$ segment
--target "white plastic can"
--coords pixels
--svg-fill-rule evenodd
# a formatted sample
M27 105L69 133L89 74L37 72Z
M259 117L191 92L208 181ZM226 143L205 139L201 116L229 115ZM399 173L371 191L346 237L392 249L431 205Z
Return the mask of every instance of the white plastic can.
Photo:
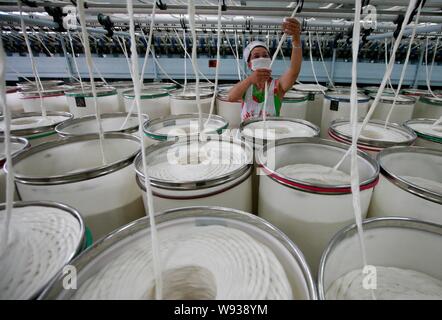
M341 119L348 120L350 119L350 109L351 111L350 97L351 95L349 91L345 90L341 90L337 91L328 92L324 97L323 110L322 114L321 129L321 137L328 138L327 132L328 132L330 125L333 120ZM358 117L365 117L368 111L369 103L369 97L359 93L357 97L358 109Z
M368 219L363 221L364 239L368 266L364 273L357 225L353 224L340 231L329 244L322 257L318 278L319 299L341 299L372 300L371 292L377 300L388 300L421 299L427 295L427 300L442 279L442 226L409 218L391 217L385 218ZM430 293L425 285L409 284L423 279L424 276L427 285L434 280ZM352 274L352 280L347 276ZM344 277L348 281L343 281ZM433 294L433 299L437 298Z
M163 89L143 88L140 93L140 109L142 113L148 115L149 119L154 119L164 117L170 115L170 104L168 92L167 90ZM135 104L135 94L134 90L128 90L123 93L125 108L126 112L137 113L137 108Z
M184 114L180 115L173 115L163 118L152 119L146 122L143 129L145 136L153 142L170 140L168 141L174 141L187 136L191 136L196 137L199 133L199 118L198 114ZM203 114L202 117L203 132L206 134L222 134L224 130L228 128L228 122L223 118L217 115L212 115L209 122L209 114Z
M0 138L0 203L6 202L6 174L3 168L6 161L5 146L5 139L3 135ZM25 149L29 147L29 142L25 138L11 137L11 141L10 143L11 149L11 153L12 157L13 157L20 152ZM17 200L19 199L16 192L14 194L14 199Z
M276 141L274 146L267 145L258 152L258 161L263 173L260 177L258 211L258 215L278 227L293 241L298 244L305 256L312 270L316 274L322 252L335 233L355 220L352 203L352 197L350 183L350 157L346 158L337 172L332 168L341 160L349 146L332 141L315 138L292 138ZM375 160L365 153L358 151L357 157L360 177L361 199L361 210L362 218L366 217L374 186L378 183L379 166Z
M283 117L295 119L299 119L306 120L307 116L307 107L308 103L309 93L301 92L302 91L289 90L284 96L280 113L280 116Z
M415 218L421 220L431 221L435 223L442 224L442 172L442 151L418 147L397 147L384 150L378 154L378 159L381 169L381 175L380 182L375 189L369 212L370 217L398 216Z
M422 95L419 99L416 105L415 111L412 117L415 118L438 119L442 117L442 95L437 96L435 97L431 95Z
M229 129L235 129L239 128L241 121L241 115L242 101L232 102L228 101L228 94L231 86L227 87L223 87L219 91L217 95L217 114L225 119L229 122Z
M14 113L21 113L24 111L22 101L20 98L20 93L17 87L7 87L6 90L6 104L9 109Z
M175 208L204 205L205 206L222 206L250 212L252 208L252 182L251 178L252 166L252 151L250 146L238 140L231 139L218 135L211 135L202 141L195 137L183 137L177 142L168 141L159 143L147 149L147 165L154 196L154 207L160 211ZM145 193L143 166L140 153L135 160L138 185Z
M118 111L121 112L125 112L126 110L123 94L125 92L131 89L133 90L133 82L131 81L114 81L116 82L111 82L107 85L116 89L118 95L119 107Z
M64 92L66 88L63 86L55 86L41 91L42 99L40 99L40 95L36 88L30 88L26 90L21 91L21 100L23 108L25 112L41 112L41 100L43 100L43 104L47 111L54 111L69 112L69 106L66 98Z
M406 122L404 125L415 132L417 136L417 139L414 145L417 146L436 149L442 151L442 124L435 125L437 119L413 119Z
M396 123L400 125L409 120L412 119L415 106L416 100L413 96L398 95L395 104L395 106L390 117L389 122ZM372 119L376 119L386 121L388 114L389 114L395 98L393 95L382 95L376 108L372 116ZM370 107L375 99L375 95L370 95Z
M292 87L296 90L303 92L308 93L308 99L306 115L306 120L316 125L316 126L320 126L322 117L323 101L324 96L323 92L325 92L328 90L327 87L315 84L297 84Z
M80 117L96 113L94 100L91 87L88 87L83 89L85 90L80 89L70 90L65 92L66 97L68 101L69 107L70 112L76 117ZM97 106L100 113L110 113L119 111L119 104L118 95L116 89L111 87L96 87L97 102Z
M65 112L60 112L48 111L46 117L44 117L39 113L21 113L13 114L11 120L11 135L26 138L32 146L35 146L42 143L56 140L59 138L55 130L56 126L72 118L72 114ZM4 135L4 118L0 116L0 135Z
M168 244L161 247L168 259L161 262L162 267L164 288L163 299L225 299L237 297L239 299L285 299L289 298L297 300L316 299L316 289L310 271L300 250L281 232L265 221L247 213L229 208L201 207L193 207L169 210L156 215L158 238L166 240ZM117 231L104 239L72 262L78 273L78 290L67 290L63 284L64 275L60 273L40 298L47 300L89 299L93 297L100 300L153 299L152 281L153 267L151 257L151 246L149 242L151 235L148 218L143 218ZM217 234L212 232L212 242L204 241L203 232L209 233L213 230L222 231L248 236L248 242L257 243L266 256L257 256L243 264L229 262L234 259L239 262L244 257L233 253L243 252L245 243L231 237L220 237L216 241ZM173 262L184 263L187 255L183 253L179 259L179 251L186 250L186 245L197 232L201 237L199 245L190 255L199 257L179 266ZM241 283L248 282L245 286L258 287L263 282L262 290L247 290L240 286L241 290L219 290L221 286L231 288L231 275L236 276L240 273L245 275L240 277ZM245 272L249 270L254 274L261 269L267 271L255 279ZM213 246L209 254L215 255L214 259L207 258L205 247ZM214 274L227 274L227 279L219 280ZM255 270L250 270L249 265L257 266ZM265 259L272 255L274 259ZM252 252L246 253L255 256Z
M183 114L198 113L198 108L196 98L196 91L191 88L185 90L182 89L178 89L170 92L170 109L172 115L178 115ZM199 90L200 96L200 100L202 113L210 113L211 102L214 92L210 90L203 88Z
M389 123L385 127L385 121L377 120L370 120L361 133L358 140L357 145L359 149L368 153L375 157L383 149L396 146L408 146L413 144L417 137L413 131L404 127L393 123ZM336 141L351 145L352 141L352 127L350 122L346 120L334 120L331 124L329 130L329 136ZM358 122L358 131L360 128L363 122Z
M141 217L145 214L140 192L135 179L133 161L140 148L140 140L133 135L118 133L104 133L103 146L106 160L104 164L100 148L99 134L91 134L72 137L32 147L16 156L13 162L17 189L22 200L26 201L45 200L62 202L76 208L82 215L94 238L97 239L126 224Z

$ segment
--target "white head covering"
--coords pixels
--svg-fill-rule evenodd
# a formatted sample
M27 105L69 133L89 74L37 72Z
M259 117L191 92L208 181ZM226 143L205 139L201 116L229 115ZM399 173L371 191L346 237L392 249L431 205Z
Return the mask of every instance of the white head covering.
M247 64L250 54L254 48L259 47L264 47L269 53L270 51L268 47L267 47L266 43L265 43L261 41L254 41L250 43L249 43L247 47L244 49L243 54L243 58Z

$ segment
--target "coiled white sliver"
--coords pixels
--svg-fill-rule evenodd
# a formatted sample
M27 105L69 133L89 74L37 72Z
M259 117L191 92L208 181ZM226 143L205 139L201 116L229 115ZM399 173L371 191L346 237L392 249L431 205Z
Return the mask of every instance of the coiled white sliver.
M39 127L48 126L54 125L60 123L69 119L69 117L59 116L45 116L47 117L39 116L32 116L28 117L18 118L11 119L10 130L15 130L30 129ZM3 120L0 124L0 131L6 131L6 124Z
M183 227L159 233L165 292L164 299L194 299L198 297L206 299L251 299L293 299L292 292L290 284L283 268L279 261L269 248L242 231L236 229L220 226ZM72 298L77 299L153 299L154 282L152 268L152 253L143 236L140 240L132 240L129 246L125 246L123 250L119 250L109 261L106 266L101 267L80 286ZM195 278L195 273L200 276Z
M247 157L242 147L238 145L231 144L230 142L214 141L210 141L206 143L200 143L196 141L189 145L185 144L172 145L166 152L175 155L172 162L163 152L154 153L148 157L149 165L148 173L150 177L157 179L168 181L179 182L198 181L218 178L233 172L246 164Z
M303 181L305 182L314 183L325 185L338 185L349 184L351 179L348 174L339 170L334 170L330 167L321 165L313 164L292 164L277 169L277 172L290 178Z
M376 295L379 300L442 300L442 281L432 277L424 273L412 270L403 269L392 267L376 266L376 272L377 284ZM330 300L370 300L369 292L362 285L365 275L361 270L353 270L333 282L327 291L326 298Z
M304 124L290 121L283 121L267 120L266 122L262 121L257 122L253 122L244 127L242 134L243 136L251 138L259 138L269 140L275 140L284 138L295 137L313 137L316 135L316 131L312 128Z
M62 209L36 206L13 208L10 224L11 230L11 239L6 250L0 257L0 299L28 299L34 297L51 278L55 276L74 254L82 237L80 225L77 219ZM4 225L5 211L0 211L0 225Z
M391 128L378 125L374 125L370 123L368 123L360 135L359 138L370 140L390 142L398 142L398 143L407 141L411 138L409 134L399 130L395 128ZM352 132L352 128L350 124L346 123L339 126L335 127L335 130L347 136L351 136ZM358 122L357 126L358 130L362 124Z

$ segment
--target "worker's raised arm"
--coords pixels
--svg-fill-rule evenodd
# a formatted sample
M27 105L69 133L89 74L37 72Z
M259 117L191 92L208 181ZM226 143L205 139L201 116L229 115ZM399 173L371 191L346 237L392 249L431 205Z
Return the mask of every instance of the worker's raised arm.
M302 61L302 53L300 32L301 30L300 23L296 19L292 18L287 18L282 27L283 31L288 35L292 36L292 49L290 66L288 70L281 76L279 82L280 90L284 93L291 89L299 75L301 67Z
M233 102L241 100L244 96L249 87L254 84L261 90L265 87L265 82L270 80L271 76L271 70L265 69L258 69L249 76L244 80L238 83L230 89L228 96L228 101Z

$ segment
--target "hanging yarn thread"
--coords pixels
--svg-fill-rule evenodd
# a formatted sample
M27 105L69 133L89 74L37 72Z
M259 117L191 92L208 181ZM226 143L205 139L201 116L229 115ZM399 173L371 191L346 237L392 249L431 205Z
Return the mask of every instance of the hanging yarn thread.
M405 76L406 68L407 68L413 42L416 32L416 28L418 24L421 11L422 1L418 8L418 10L416 16L416 20L413 26L409 44L407 52L405 61L402 68L401 74L396 92L391 106L384 125L384 129L387 129L388 124L395 107L397 99L399 95L400 89L401 89L403 80Z
M218 20L217 29L217 47L216 62L215 79L215 83L214 92L212 97L209 115L203 127L207 126L211 119L211 117L214 111L214 108L218 90L219 71L220 63L220 57L221 35L221 27L222 9L222 5L221 1L219 1L218 6L218 11L217 22Z
M67 30L67 34L68 36L73 58L74 64L78 77L79 82L82 90L82 92L84 92L84 88L83 84L79 70L77 62L76 55L74 50L72 38L69 30Z
M398 35L393 47L388 66L380 85L378 91L372 104L370 108L361 125L358 130L357 136L358 138L371 118L380 100L382 93L391 74L394 66L395 60L395 56L397 51L405 29L406 25L407 24L403 24ZM415 5L417 0L411 0L407 9L405 16L405 21L408 21ZM336 165L333 169L337 169L341 166L344 161L350 154L354 146L350 146L350 147L341 159Z
M434 93L431 88L430 83L431 78L434 64L437 50L439 42L439 38L436 39L436 43L434 47L433 55L431 64L430 71L428 69L428 45L429 37L426 37L425 59L426 75L426 82L428 90L428 91L433 97L437 97Z
M264 124L266 127L266 117L267 109L268 97L268 93L269 87L268 89L268 84L266 81L265 85L264 94L264 98L263 113L262 111ZM286 40L288 34L284 33L280 40L276 50L272 58L271 64L270 65L270 69L275 61L281 49L283 44ZM290 17L290 18L294 18L295 17L298 10L299 4L298 2L297 4Z
M355 0L355 10L352 43L352 77L350 101L351 105L350 113L350 122L352 129L351 168L350 173L351 179L352 201L353 209L358 232L358 235L364 269L367 267L367 258L362 223L362 215L360 193L359 170L358 164L357 145L358 103L357 80L357 66L359 47L360 24L361 6L361 1ZM372 289L371 292L372 298L375 299L374 291Z
M81 27L81 31L83 36L83 42L87 66L90 80L94 106L96 119L97 121L99 138L99 142L102 159L102 163L106 165L106 160L104 148L104 136L100 113L97 102L97 96L95 83L92 69L93 65L92 57L89 44L89 40L87 32L85 17L84 8L84 0L79 0L77 4L77 9L79 14L79 18Z
M37 70L34 58L30 44L23 18L22 7L21 0L17 0L18 6L19 6L20 18L21 27L27 48L28 52L30 58L32 71L35 79L35 83L38 93L40 101L40 105L42 112L42 116L45 117L47 116L46 108L43 102L43 99L42 92L44 89L40 80Z
M5 148L6 162L8 165L8 170L6 174L6 217L1 234L0 253L0 258L7 248L9 243L10 225L12 211L14 192L15 189L14 184L14 173L12 165L11 146L11 138L10 129L11 117L10 110L6 104L6 86L5 77L6 55L3 46L3 42L0 38L0 98L1 110L3 110L4 120L4 136Z
M158 241L157 230L155 222L155 212L153 202L153 196L150 184L146 161L145 142L143 138L141 138L141 149L144 177L145 175L144 186L146 190L146 202L148 205L148 213L150 224L153 259L155 279L155 297L157 300L162 299L162 281L161 264ZM132 0L127 0L127 6L130 22L129 29L131 40L131 44L130 48L131 52L132 72L132 78L134 86L135 100L138 113L139 133L140 137L143 137L143 118L141 114L140 103L141 86L138 71L138 55L136 45L133 5Z

